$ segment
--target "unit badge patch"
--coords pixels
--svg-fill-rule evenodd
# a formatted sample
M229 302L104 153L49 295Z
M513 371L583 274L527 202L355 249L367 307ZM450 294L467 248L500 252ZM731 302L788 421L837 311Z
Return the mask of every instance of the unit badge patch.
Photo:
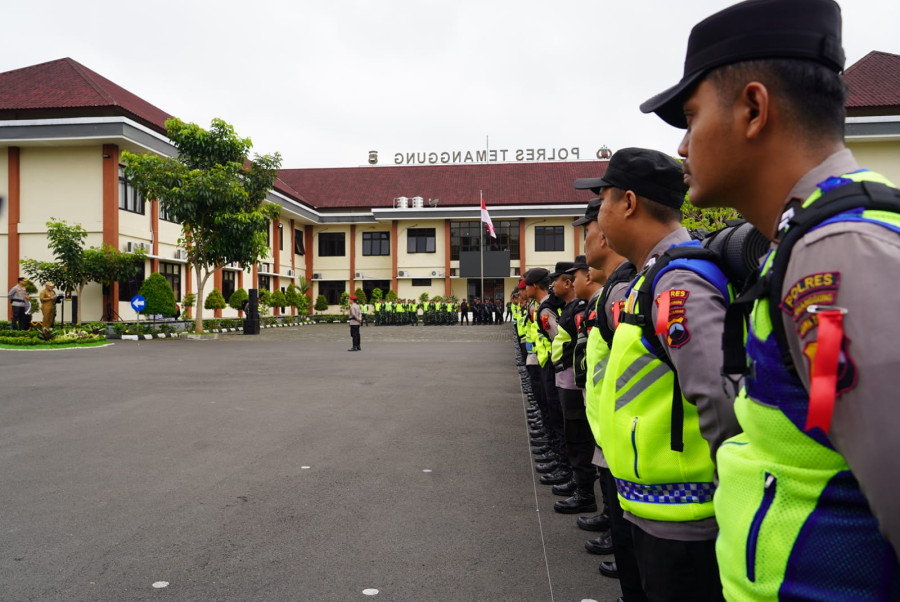
M841 349L838 361L836 392L839 395L854 388L857 383L858 377L858 373L854 362L849 352L850 340L844 335L841 344ZM807 358L809 366L813 366L817 348L817 341L811 341L806 344L803 350L804 354Z
M687 319L685 313L685 304L690 293L686 290L674 289L662 293L657 299L659 313L658 318L657 333L665 332L667 344L670 348L680 348L690 341L691 335L687 325Z
M798 333L801 328L801 321L808 322L807 308L811 305L830 305L834 303L840 280L840 272L823 272L806 276L800 279L791 286L786 295L779 305L782 310L789 315L798 326ZM812 325L806 324L805 332L809 331Z

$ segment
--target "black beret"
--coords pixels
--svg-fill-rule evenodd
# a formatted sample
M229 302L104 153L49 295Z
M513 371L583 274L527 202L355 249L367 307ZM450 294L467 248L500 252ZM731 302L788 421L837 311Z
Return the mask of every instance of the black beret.
M546 279L549 275L549 270L541 267L529 269L523 276L526 285L534 285Z
M749 0L729 7L703 20L693 28L689 37L682 79L679 83L641 104L640 108L643 113L654 112L669 124L681 128L687 127L682 108L685 101L706 74L718 67L748 60L786 58L813 60L837 72L843 71L845 58L841 40L842 21L840 8L834 0Z

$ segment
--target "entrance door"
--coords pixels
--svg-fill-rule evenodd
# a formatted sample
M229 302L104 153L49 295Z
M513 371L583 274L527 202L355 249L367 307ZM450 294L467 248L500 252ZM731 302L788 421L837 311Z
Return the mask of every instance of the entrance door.
M481 287L481 279L468 278L467 293L470 300L476 297L483 298L504 299L504 280L501 278L484 278L484 294L482 294Z

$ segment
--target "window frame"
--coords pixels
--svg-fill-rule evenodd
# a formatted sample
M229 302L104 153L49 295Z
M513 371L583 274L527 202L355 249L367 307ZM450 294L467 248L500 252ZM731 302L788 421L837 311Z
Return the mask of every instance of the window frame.
M565 252L565 226L559 225L552 226L536 226L534 233L534 244L535 252Z
M390 256L390 231L372 231L372 232L362 232L362 256ZM376 245L378 246L377 253L372 252Z
M318 257L341 257L346 256L346 232L328 232L326 233L319 233L318 238ZM324 254L323 251L329 251Z
M436 253L436 228L410 228L406 230L407 236L407 254L430 253ZM420 250L419 247L424 247L424 250Z

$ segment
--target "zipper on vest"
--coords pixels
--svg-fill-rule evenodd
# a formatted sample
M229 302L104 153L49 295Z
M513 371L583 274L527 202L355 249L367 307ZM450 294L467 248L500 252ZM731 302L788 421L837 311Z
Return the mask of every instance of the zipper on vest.
M746 559L747 577L749 581L755 582L755 576L756 554L760 529L764 519L774 500L776 491L777 479L774 475L766 472L766 476L762 501L751 523L748 535L746 549Z
M636 441L636 430L638 422L639 417L634 417L631 430L631 441L633 449L634 455L634 471L636 478L641 478L638 470L638 451Z

